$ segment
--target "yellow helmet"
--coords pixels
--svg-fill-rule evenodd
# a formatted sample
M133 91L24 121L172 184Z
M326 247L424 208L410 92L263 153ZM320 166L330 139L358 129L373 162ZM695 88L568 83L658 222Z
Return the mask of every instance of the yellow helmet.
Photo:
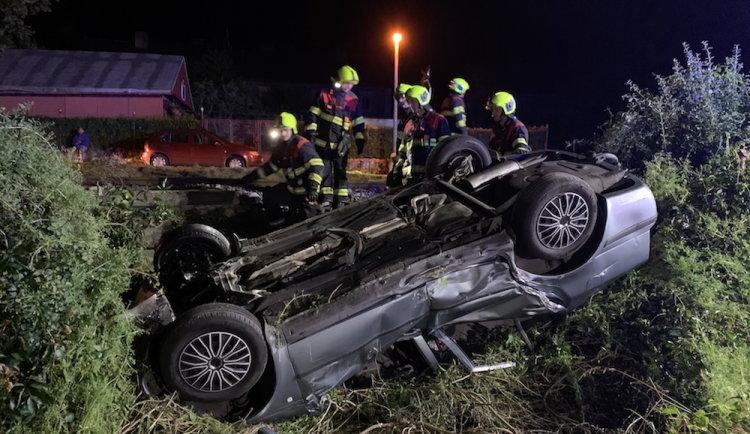
M469 85L467 81L461 78L455 78L450 81L448 88L461 95L470 89Z
M295 116L287 112L282 112L276 119L273 125L272 124L272 129L277 130L291 129L294 134L298 133L297 132L297 120Z
M424 106L430 102L431 96L427 88L419 85L416 85L409 88L406 93L406 96L410 98L416 98L419 102L420 106Z
M397 96L401 94L405 95L408 90L413 86L405 83L400 83L402 84L399 84L394 93L394 97L399 97Z
M351 67L346 65L339 68L337 76L337 84L351 83L356 86L359 82L359 78L357 72Z
M501 107L506 115L513 114L516 110L516 104L515 100L512 95L506 92L500 92L496 93L488 99L486 109L491 111L493 107Z

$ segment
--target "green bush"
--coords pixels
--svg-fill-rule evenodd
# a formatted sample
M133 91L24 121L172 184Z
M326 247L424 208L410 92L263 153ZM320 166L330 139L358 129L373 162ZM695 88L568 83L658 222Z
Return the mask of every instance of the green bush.
M60 149L71 147L73 138L79 127L83 127L90 139L90 151L101 150L112 152L118 152L125 157L137 157L142 153L144 143L149 136L163 129L174 128L198 128L200 124L199 120L192 116L182 116L177 118L165 117L147 117L83 118L51 118L37 117L45 126L45 130L50 134L54 135L54 144Z
M125 419L134 400L132 377L131 342L135 332L134 324L123 316L124 306L119 296L130 285L130 269L141 262L142 227L150 221L156 223L171 216L170 212L158 204L147 211L133 209L132 193L107 191L95 196L80 186L81 176L60 154L40 124L23 116L20 112L0 113L0 187L3 191L0 212L0 355L0 433L22 433L115 432Z
M623 98L627 103L627 108L624 112L614 115L604 127L604 134L598 145L599 149L615 153L632 168L640 168L658 152L666 152L678 158L689 157L694 164L703 164L718 150L733 144L749 142L750 136L745 125L750 107L750 96L747 77L742 71L739 48L735 47L733 55L725 59L724 64L715 64L709 45L703 42L703 55L693 52L688 45L683 45L687 64L683 65L675 59L672 75L656 77L658 92L655 94L629 80L629 91Z

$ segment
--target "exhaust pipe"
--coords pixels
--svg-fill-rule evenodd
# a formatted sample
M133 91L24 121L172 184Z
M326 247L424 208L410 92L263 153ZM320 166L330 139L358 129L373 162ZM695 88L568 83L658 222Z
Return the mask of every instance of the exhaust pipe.
M513 160L508 160L500 163L490 168L459 181L458 186L463 189L469 191L473 191L485 184L491 181L501 178L519 170L541 163L546 159L546 156L539 156L520 162Z

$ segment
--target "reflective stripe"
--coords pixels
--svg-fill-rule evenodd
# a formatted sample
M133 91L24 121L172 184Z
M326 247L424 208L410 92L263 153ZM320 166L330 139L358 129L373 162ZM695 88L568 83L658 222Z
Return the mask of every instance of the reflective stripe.
M301 167L299 167L294 170L295 175L297 176L301 175L307 171L308 169L303 166Z
M448 135L444 136L441 136L437 138L438 142L443 140L448 137L450 136Z
M524 138L520 137L513 141L512 144L513 147L516 147L516 144L521 144L526 145L528 144L526 140Z
M445 117L451 117L455 114L452 111L448 110L443 110L442 112L441 110L441 115L443 115Z
M323 194L333 195L333 188L331 187L323 187L322 186L321 191Z
M364 119L363 116L360 116L353 121L352 125L356 127L357 126L364 123Z
M317 130L317 123L310 123L306 128L306 130Z
M453 113L457 114L465 112L465 110L463 106L458 106L453 108Z
M350 126L350 123L348 122L344 122L343 128L346 130L349 130Z
M322 177L319 175L313 172L314 173L310 173L309 178L309 180L313 181L319 184L322 183Z
M349 192L348 189L338 189L336 194L338 195L336 196L348 196Z
M315 106L311 106L310 108L310 112L316 115L320 115L321 113L321 109Z
M316 146L325 148L326 147L330 147L331 149L335 149L339 146L337 145L339 144L331 142L327 142L321 139L316 138L315 140L315 144Z
M303 187L294 187L290 185L287 185L287 188L290 193L297 195L302 195L306 194L306 189Z
M363 139L365 138L364 133L360 132L356 132L358 133L355 133L355 139Z
M341 117L331 115L327 113L320 113L320 118L327 121L337 125L343 126L344 122L344 121Z
M308 161L308 162L310 165L311 166L324 166L324 164L321 158L313 158Z
M402 131L398 131L397 134L397 138L399 139L403 139L404 137L404 132Z
M460 128L462 128L466 126L466 122L463 120L459 121L455 124Z

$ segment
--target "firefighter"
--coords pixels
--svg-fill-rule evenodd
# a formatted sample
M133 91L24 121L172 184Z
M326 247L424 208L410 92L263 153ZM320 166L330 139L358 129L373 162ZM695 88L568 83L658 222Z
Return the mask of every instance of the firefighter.
M400 169L402 174L406 179L407 183L411 183L420 179L424 176L427 159L433 148L442 140L450 136L451 132L447 121L444 116L434 112L429 103L431 96L427 88L420 86L412 86L406 93L406 99L415 115L406 123L404 130L404 140L398 151L407 157L394 167L394 170Z
M365 129L362 107L357 97L350 89L359 82L358 73L349 66L343 66L338 70L336 79L332 78L333 84L332 88L320 90L306 116L306 134L308 139L313 142L325 165L325 169L322 185L322 206L325 207L348 203L349 199L347 176L346 172L349 150L351 146L351 137L350 128L354 130L354 140L357 147L358 154L362 154L365 143L364 129Z
M404 127L414 115L408 102L405 93L413 86L403 83L398 85L394 93L394 98L400 107L399 121L397 125L397 136L396 149L400 151L391 155L394 163L394 166L386 180L386 187L394 187L402 184L401 166L399 162L405 161L406 155L402 150L401 145L404 140Z
M512 95L506 92L501 92L496 93L488 99L486 109L491 111L494 120L489 148L498 152L503 156L513 154L521 154L531 152L531 148L529 145L529 135L528 130L525 126L515 115L516 107L516 103Z
M292 213L292 220L302 220L317 215L317 203L324 170L324 163L317 153L314 146L305 138L297 134L297 119L290 113L282 112L271 127L271 138L278 141L272 152L271 157L266 163L243 178L243 183L247 185L257 180L280 171L286 178L286 185L281 185L264 194L264 202L271 221L278 221L282 217L281 208L286 205Z
M455 78L449 82L449 96L444 99L441 105L441 113L448 121L452 134L467 134L466 115L465 108L464 95L469 89L469 84L463 78Z

